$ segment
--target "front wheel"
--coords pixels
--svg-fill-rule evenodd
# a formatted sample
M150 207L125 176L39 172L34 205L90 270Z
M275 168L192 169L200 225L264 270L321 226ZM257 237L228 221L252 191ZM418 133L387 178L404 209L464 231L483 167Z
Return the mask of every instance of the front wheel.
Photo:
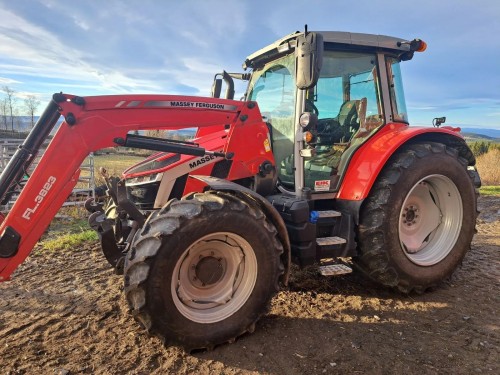
M367 276L384 285L395 287L404 292L421 291L438 284L452 274L469 249L475 229L477 197L473 182L467 171L467 163L457 155L456 151L438 143L408 145L391 158L375 183L369 196L364 203L360 216L360 224L358 234L360 256L354 259L355 263Z
M250 205L228 194L212 193L192 194L180 201L173 201L150 217L141 232L134 238L132 249L127 256L125 268L125 287L126 297L136 319L150 332L163 339L167 343L181 346L188 350L207 348L233 340L240 335L254 329L255 322L265 312L270 300L278 288L278 280L284 269L279 258L284 249L277 238L277 231L257 206Z

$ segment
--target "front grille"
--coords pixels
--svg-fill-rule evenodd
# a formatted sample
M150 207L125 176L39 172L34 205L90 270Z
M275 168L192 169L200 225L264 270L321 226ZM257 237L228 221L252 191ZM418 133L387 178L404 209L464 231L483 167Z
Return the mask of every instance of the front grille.
M149 210L153 209L158 190L159 188L160 182L153 182L145 184L131 186L127 186L127 195L128 199L136 205L136 207L142 210Z

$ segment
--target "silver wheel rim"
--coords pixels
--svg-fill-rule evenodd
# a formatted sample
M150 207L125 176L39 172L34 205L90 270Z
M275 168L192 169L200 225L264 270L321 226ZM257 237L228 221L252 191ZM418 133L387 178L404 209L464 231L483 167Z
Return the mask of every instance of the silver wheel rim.
M171 291L174 303L180 313L188 319L195 322L208 324L221 321L229 317L239 310L248 299L254 288L257 278L257 260L250 244L243 238L233 233L219 232L202 237L189 246L176 263L171 283Z
M456 186L448 177L441 175L429 175L418 182L411 190L405 198L399 217L399 237L402 248L406 257L414 263L421 266L432 266L443 260L452 250L458 238L461 229L463 216L463 206L460 194Z

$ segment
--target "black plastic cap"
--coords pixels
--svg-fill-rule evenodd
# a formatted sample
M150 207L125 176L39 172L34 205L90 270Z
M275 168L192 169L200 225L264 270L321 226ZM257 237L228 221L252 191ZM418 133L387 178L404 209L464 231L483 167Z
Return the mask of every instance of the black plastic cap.
M62 93L57 93L53 94L53 97L52 97L55 102L58 103L66 101L66 96L61 92Z
M77 96L72 99L72 102L76 104L77 105L83 106L85 103L85 101L83 97L81 97Z

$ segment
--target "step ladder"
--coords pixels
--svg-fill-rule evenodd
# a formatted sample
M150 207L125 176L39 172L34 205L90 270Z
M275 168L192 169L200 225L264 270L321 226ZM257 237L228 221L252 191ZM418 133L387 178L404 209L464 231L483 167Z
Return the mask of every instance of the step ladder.
M340 263L334 263L336 264L331 264L327 265L319 266L319 271L322 276L335 276L352 273L352 268L344 264Z
M319 266L319 271L322 276L336 276L351 273L352 269L345 264L333 261L329 261ZM327 251L343 245L347 243L346 239L336 236L330 236L326 237L318 237L315 242L320 249ZM340 212L333 210L325 210L321 211L317 211L317 216L318 224L329 225L342 216Z

